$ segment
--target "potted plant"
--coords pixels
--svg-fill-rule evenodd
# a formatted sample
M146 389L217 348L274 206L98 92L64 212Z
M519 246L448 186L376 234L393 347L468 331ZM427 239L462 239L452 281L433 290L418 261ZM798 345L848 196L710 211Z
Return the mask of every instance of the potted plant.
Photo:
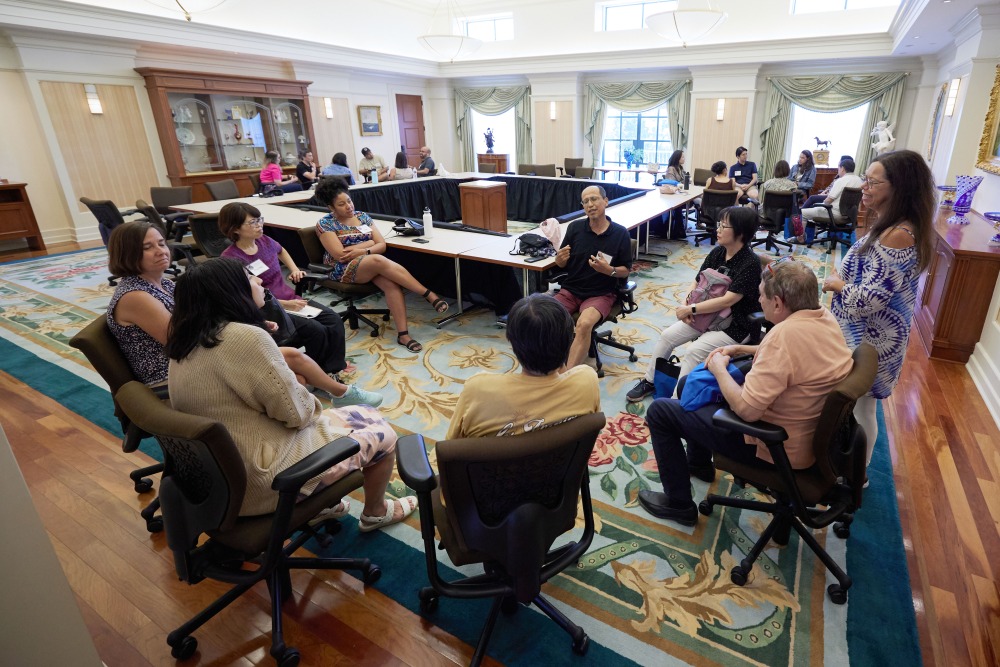
M633 145L624 149L623 154L628 169L631 169L633 164L638 165L642 163L644 156L644 152L642 148L635 148L633 143Z

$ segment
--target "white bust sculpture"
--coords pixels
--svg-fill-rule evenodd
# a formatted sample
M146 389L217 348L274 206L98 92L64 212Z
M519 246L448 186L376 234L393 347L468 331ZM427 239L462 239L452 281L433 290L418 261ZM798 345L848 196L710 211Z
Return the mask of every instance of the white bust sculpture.
M877 138L871 143L871 147L874 151L876 156L893 150L895 145L895 139L893 135L894 126L889 126L886 121L878 121L874 130L872 131L871 136Z

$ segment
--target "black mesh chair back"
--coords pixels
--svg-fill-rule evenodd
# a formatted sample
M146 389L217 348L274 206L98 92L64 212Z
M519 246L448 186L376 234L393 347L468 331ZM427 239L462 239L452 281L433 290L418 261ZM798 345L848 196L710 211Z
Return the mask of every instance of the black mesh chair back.
M717 190L705 189L702 194L702 201L699 213L699 222L704 224L705 230L694 233L693 241L697 245L703 240L709 239L711 245L715 244L717 237L717 225L720 212L727 207L735 205L737 201L738 191L734 190Z
M172 213L171 207L177 206L181 206L192 203L193 199L191 186L180 186L176 187L150 187L150 200L153 206L163 215L168 215Z
M766 250L774 249L780 255L779 245L791 250L791 243L781 240L777 235L783 233L785 218L795 214L796 208L796 192L784 192L768 191L763 194L762 208L758 211L759 219L759 228L767 232L767 236L762 239L756 239L751 242L751 248L764 244Z
M240 513L247 487L247 465L225 426L217 421L176 411L158 399L145 385L131 381L118 391L122 408L141 428L155 436L163 451L165 461L160 493L166 536L179 578L193 585L209 577L235 586L167 637L174 659L185 660L197 649L197 641L191 634L259 582L265 581L271 597L272 633L271 655L282 665L298 664L298 650L285 645L282 633L281 606L292 594L289 570L295 568L362 570L365 584L376 582L381 572L366 559L302 558L291 556L309 539L318 535L307 523L324 509L335 506L340 499L363 484L361 471L354 471L297 503L299 491L305 482L359 451L359 445L349 438L339 438L276 475L271 487L276 493L277 508L273 513L242 517Z
M817 237L809 243L809 247L817 243L828 243L828 254L832 252L838 244L851 247L851 233L856 230L862 194L861 189L845 187L841 194L839 202L839 217L834 215L831 205L820 205L827 210L815 218L813 222L817 227ZM826 232L826 237L819 237L819 232Z
M601 412L577 417L556 425L500 440L494 436L438 442L435 448L439 475L434 476L422 436L406 436L399 441L399 472L405 483L416 490L421 504L421 529L431 586L420 591L421 609L426 612L436 607L438 596L465 598L490 597L495 601L472 662L475 666L483 658L499 608L513 603L534 604L572 636L574 650L584 654L589 640L583 630L558 611L540 593L541 585L560 572L574 565L590 546L595 531L586 465L597 437L607 421ZM442 545L455 565L483 563L486 574L459 581L444 581L438 574L435 543L435 527L440 533ZM575 526L581 500L585 527L579 539L552 550L555 541Z
M218 212L193 215L188 219L192 235L199 250L207 257L212 258L219 257L224 250L233 242L221 233L218 223Z
M87 207L97 220L101 237L104 244L106 246L111 233L118 226L125 223L124 215L113 202L109 200L93 200L86 197L81 197L79 201Z
M172 262L178 262L186 267L194 264L197 256L203 255L196 245L189 244L175 239L179 236L183 237L183 233L176 229L178 223L170 215L164 216L153 206L140 198L136 203L136 209L149 221L161 226L166 234L165 238L172 252ZM175 263L168 271L176 275L180 272ZM188 225L186 219L183 224L186 230Z
M231 179L224 179L226 180L212 181L205 182L205 186L214 201L240 198L240 194L235 180Z

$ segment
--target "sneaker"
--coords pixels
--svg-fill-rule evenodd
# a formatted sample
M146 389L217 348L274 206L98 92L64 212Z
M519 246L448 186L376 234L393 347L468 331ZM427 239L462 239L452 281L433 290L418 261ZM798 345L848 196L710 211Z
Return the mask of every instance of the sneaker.
M653 383L641 378L632 389L627 392L626 396L627 402L640 402L646 397L651 395L654 393L655 387Z
M350 385L345 393L341 397L331 396L331 402L336 408L362 404L377 407L383 402L384 398L381 394L373 392L366 391L357 387L357 385Z
M508 322L508 315L504 314L497 317L496 323L498 327L506 327Z

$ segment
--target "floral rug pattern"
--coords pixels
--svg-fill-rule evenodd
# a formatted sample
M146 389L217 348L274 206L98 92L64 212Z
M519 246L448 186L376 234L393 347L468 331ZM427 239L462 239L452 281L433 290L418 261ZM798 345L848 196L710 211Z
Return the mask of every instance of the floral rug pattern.
M709 246L656 240L649 250L655 255L634 265L639 310L613 326L617 339L636 346L639 362L629 363L626 353L602 348L605 376L601 381L602 407L609 420L595 447L588 466L599 529L590 551L574 570L550 582L546 591L564 607L573 608L593 640L618 652L625 664L784 665L847 664L846 609L825 602L826 575L822 565L794 534L788 546L766 548L744 587L732 585L728 574L766 525L762 515L720 507L693 528L684 528L650 517L636 505L639 490L661 488L643 416L648 403L626 404L624 394L642 374L660 329L673 321L672 309L682 301ZM381 411L399 431L424 433L430 443L444 435L464 382L476 372L517 373L517 361L490 314L469 313L439 331L432 326L436 314L421 298L408 299L412 334L425 348L417 355L396 344L391 324L375 339L366 330L348 331L348 354L358 370L346 380L386 395ZM114 288L108 286L105 249L98 249L0 266L0 327L5 338L22 337L55 353L69 364L88 364L67 340L105 308ZM807 262L823 280L830 259L821 249L796 248L796 259ZM755 496L755 491L735 487L730 476L721 474L711 487L713 493ZM841 563L846 552L842 541L827 533L817 537ZM418 524L410 522L402 539L415 544ZM695 497L704 497L709 485L694 479ZM403 493L402 483L395 477L392 490Z

